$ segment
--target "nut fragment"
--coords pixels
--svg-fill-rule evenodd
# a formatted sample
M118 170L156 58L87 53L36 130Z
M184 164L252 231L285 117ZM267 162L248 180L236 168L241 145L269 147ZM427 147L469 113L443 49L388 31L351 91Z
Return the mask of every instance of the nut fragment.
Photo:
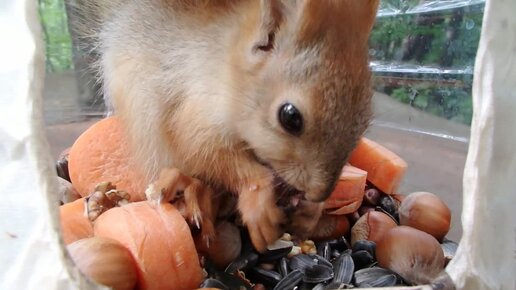
M127 192L123 191L115 190L117 189L114 189L107 191L105 194L108 199L114 202L117 206L121 206L129 203L130 196Z
M302 253L311 255L315 255L317 252L317 250L315 244L312 240L304 240L300 245Z
M292 237L290 233L284 233L282 237L279 239L286 241L292 241Z
M117 206L121 206L129 203L130 196L126 191L116 190L116 186L113 185L109 182L101 182L95 187L95 191L87 199L87 214L89 219L93 222L99 216L106 211L112 208Z
M96 185L94 190L97 191L101 191L99 192L105 193L108 191L116 189L116 186L111 183L112 182L104 181L106 182L101 182Z
M288 255L288 258L290 258L294 256L298 255L302 253L301 247L297 246L293 246L292 249Z
M87 198L87 214L90 221L93 221L99 217L102 213L115 206L115 204L106 197L105 194L99 191L96 191Z

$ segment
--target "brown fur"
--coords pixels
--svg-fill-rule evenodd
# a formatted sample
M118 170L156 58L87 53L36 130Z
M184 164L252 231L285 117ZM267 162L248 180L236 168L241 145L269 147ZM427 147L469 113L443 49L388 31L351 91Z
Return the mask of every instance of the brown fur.
M319 202L327 198L351 150L368 125L370 114L370 92L367 53L367 39L375 17L378 0L315 0L293 1L268 0L208 1L137 0L122 2L106 14L111 16L101 21L98 37L101 56L100 66L106 93L112 100L116 114L122 118L130 136L135 155L152 181L163 167L174 167L215 187L230 190L239 194L238 207L256 248L262 250L280 235L284 214L276 205L273 172L258 161L255 156L268 163L278 175L294 187L306 192L306 198L313 203L315 217L311 220L302 214L294 215L303 218L292 223L302 226L304 232L314 225L322 209ZM294 136L283 130L277 119L278 108L285 100L293 103L303 114L305 127L301 136ZM271 34L275 36L273 50L266 52L257 48L266 45Z

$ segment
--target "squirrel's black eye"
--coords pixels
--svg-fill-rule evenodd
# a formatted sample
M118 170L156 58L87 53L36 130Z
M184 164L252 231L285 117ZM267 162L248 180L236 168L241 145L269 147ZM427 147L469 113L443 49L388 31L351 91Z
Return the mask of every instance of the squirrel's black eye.
M291 134L298 135L302 131L303 127L303 119L301 114L299 110L295 106L290 103L284 103L280 108L278 114L278 118L280 123L285 130Z

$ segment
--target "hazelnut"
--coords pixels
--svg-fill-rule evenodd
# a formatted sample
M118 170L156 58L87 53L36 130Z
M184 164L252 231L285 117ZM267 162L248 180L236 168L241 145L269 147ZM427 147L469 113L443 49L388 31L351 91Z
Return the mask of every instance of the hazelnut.
M361 216L360 218L351 229L351 241L352 245L359 240L369 240L377 243L383 236L387 231L397 226L396 222L390 217L386 214L382 212L376 211L370 211Z
M212 242L208 246L203 240L200 234L196 239L196 246L198 251L207 254L213 264L219 269L223 269L227 266L240 255L242 242L239 229L233 224L227 221L223 221L216 225L216 229L217 234Z
M442 241L450 229L451 219L451 211L443 201L433 193L425 192L415 192L408 195L402 202L399 209L400 224L412 227L423 231L435 237L438 241Z
M381 267L387 268L397 273L407 281L414 284L424 284L429 283L438 276L444 268L445 261L443 251L438 241L432 236L420 230L406 226L399 226L389 230L377 244L376 249L376 256L378 263Z

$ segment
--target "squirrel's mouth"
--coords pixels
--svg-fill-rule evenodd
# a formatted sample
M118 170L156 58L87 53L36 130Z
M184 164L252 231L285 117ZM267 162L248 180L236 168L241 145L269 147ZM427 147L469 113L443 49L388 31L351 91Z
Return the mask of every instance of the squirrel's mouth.
M294 211L302 200L306 200L305 192L299 190L287 183L284 179L280 177L276 174L274 174L275 178L274 180L275 190L277 201L278 206L286 212Z
M299 204L300 200L306 200L305 193L304 191L298 189L294 186L290 184L278 174L278 172L273 168L271 164L261 158L252 150L251 153L254 158L257 162L270 170L274 178L273 182L275 190L277 201L277 205L282 208L286 212L293 211Z

